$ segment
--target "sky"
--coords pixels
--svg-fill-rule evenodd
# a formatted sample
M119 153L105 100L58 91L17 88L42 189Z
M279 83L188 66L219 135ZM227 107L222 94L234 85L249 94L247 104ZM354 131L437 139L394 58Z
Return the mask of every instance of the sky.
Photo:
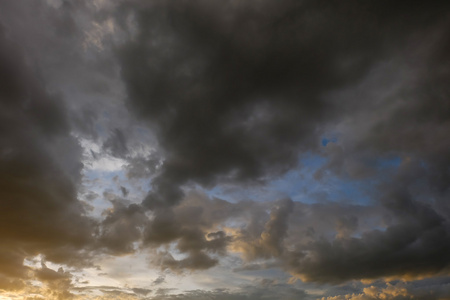
M0 0L0 299L161 300L449 300L450 296L450 1L218 0Z

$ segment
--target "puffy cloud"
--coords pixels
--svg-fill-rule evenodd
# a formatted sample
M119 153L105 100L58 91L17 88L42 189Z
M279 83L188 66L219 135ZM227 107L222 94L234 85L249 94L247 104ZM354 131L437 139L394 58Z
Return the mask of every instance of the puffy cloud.
M292 200L286 199L275 204L271 211L269 220L264 224L264 230L254 240L246 229L239 231L234 239L238 240L234 243L233 247L237 250L243 251L245 257L250 260L262 257L262 258L281 257L285 248L283 241L287 233L288 216L291 213L294 206ZM251 223L247 226L250 227Z
M145 226L147 218L140 207L136 204L126 205L119 200L112 200L113 208L106 212L106 215L100 226L101 232L98 239L100 246L105 248L106 251L116 255L127 254L133 253L135 250L133 243L139 241L142 235L141 232Z
M42 282L44 282L46 286L45 290L43 292L48 298L53 299L73 299L74 295L69 290L73 287L71 280L71 274L65 271L60 267L57 272L49 268L42 262L42 268L35 271L35 277Z
M187 255L187 257L177 261L169 252L164 251L157 254L156 258L152 259L153 263L163 269L169 268L177 272L187 269L195 270L198 269L207 269L216 265L219 261L206 253L215 254L222 256L226 254L227 246L232 242L232 237L228 235L217 227L220 223L214 217L222 207L233 206L229 203L222 200L211 201L204 195L195 193L181 205L170 208L164 208L156 210L150 220L143 233L144 237L144 245L149 246L155 249L162 245L168 245L174 243L178 251ZM221 211L221 217L225 220L234 216L226 211Z
M361 237L346 237L333 240L319 239L312 242L297 252L292 252L287 260L287 265L292 271L306 281L333 282L339 282L354 279L374 278L395 276L400 277L411 277L435 274L445 271L449 263L445 254L449 249L447 226L443 226L438 215L430 209L419 204L408 201L402 209L407 205L411 205L417 211L412 216L408 215L409 220L396 225L389 226L385 231L375 230L364 232ZM428 211L430 215L421 217L422 211Z
M428 299L432 300L437 299L448 299L448 290L446 293L441 287L435 290L425 289L418 287L413 287L415 285L399 282L392 284L388 283L380 285L373 285L365 287L360 293L355 293L335 296L323 297L319 300L382 300L415 300Z

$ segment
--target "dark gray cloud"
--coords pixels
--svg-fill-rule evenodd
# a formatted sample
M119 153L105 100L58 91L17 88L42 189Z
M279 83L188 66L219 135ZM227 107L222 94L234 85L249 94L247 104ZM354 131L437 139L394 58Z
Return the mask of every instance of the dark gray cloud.
M450 131L450 4L444 3L373 1L202 1L38 1L26 6L15 0L0 3L0 90L0 290L21 290L31 278L43 282L49 297L76 297L63 291L73 289L70 273L48 268L45 264L38 268L24 264L24 259L40 254L51 262L79 266L88 264L96 255L120 256L149 250L152 264L177 273L218 267L230 252L241 254L234 274L280 268L305 281L333 285L361 279L448 277L450 242L450 142L448 138ZM299 166L299 156L305 154L323 158L312 179L323 188L308 205L285 198L247 201L241 190L257 188ZM448 297L448 284L428 282L351 287L343 293L323 294L325 299L437 299ZM258 287L244 287L238 290L194 291L176 295L155 293L155 299L313 299L305 291L266 279ZM84 190L83 172L89 169L80 162L124 162L123 178L113 177L114 192L106 192L102 200L98 189ZM362 185L367 199L336 199L326 191L329 178ZM126 289L104 289L105 297L150 297L151 291L144 288ZM233 185L237 191L229 202L197 190ZM116 192L131 201L146 191L134 189L141 180L151 181L150 191L140 205L117 197ZM85 215L104 199L112 205L95 222ZM89 202L89 206L76 199L81 192ZM161 276L153 284L167 284ZM319 143L327 136L331 142Z
M150 208L163 204L174 204L183 197L179 186L193 181L206 185L213 184L218 180L254 180L282 172L296 165L299 152L314 148L323 127L336 119L340 120L349 113L342 109L363 110L375 104L378 99L357 99L341 103L326 98L331 93L357 84L379 64L394 56L407 56L418 36L436 32L445 24L445 7L421 5L417 3L392 5L384 1L367 3L351 2L342 3L315 1L248 2L244 3L195 1L172 4L157 1L150 4L132 2L122 8L134 15L137 34L134 39L123 46L119 52L123 78L126 84L130 104L136 113L150 122L164 151L165 161L160 174L153 182L153 190L143 203ZM420 96L397 121L405 120L400 124L383 123L383 128L395 128L396 132L386 134L386 141L375 132L367 134L371 144L386 145L387 151L398 150L387 145L399 134L405 140L405 132L399 126L415 119L415 106L419 109L430 107L428 118L436 119L432 110L443 105L442 100L429 101ZM431 55L432 60L441 62L446 45L445 38ZM433 72L444 82L445 72ZM425 82L420 79L417 89L423 91ZM401 144L405 147L417 140L406 135L410 142ZM369 130L380 132L378 124Z
M249 263L235 270L240 272L281 267L306 282L312 282L336 284L353 280L384 278L400 278L406 280L430 276L430 277L448 274L450 263L446 254L450 250L449 225L448 219L444 213L436 210L431 203L426 203L416 198L411 192L406 192L413 187L401 185L402 178L398 178L387 186L382 187L384 191L379 201L383 204L363 206L347 205L338 203L305 205L297 203L287 211L291 214L288 222L282 214L273 213L278 210L275 206L270 219L260 226L253 237L247 233L247 228L251 228L253 222L249 220L244 228L234 235L233 250L241 252ZM278 221L283 220L284 225L276 227L281 231L273 231L273 235L267 235ZM257 262L260 257L271 257L276 259L273 263Z
M294 207L292 200L287 199L274 204L271 212L269 220L266 221L263 228L260 228L255 234L251 232L253 228L254 224L250 223L246 228L241 230L235 237L238 247L241 247L247 259L251 260L259 258L265 258L278 257L282 256L285 247L283 243L287 234L288 224L288 218Z
M360 238L351 237L332 240L319 239L304 247L298 252L291 253L292 257L287 257L287 266L294 273L299 275L304 281L339 282L355 279L360 279L386 277L399 277L412 278L416 276L436 274L447 270L449 263L445 254L449 251L448 232L442 224L442 219L434 212L416 203L412 203L406 200L405 206L413 206L414 211L424 209L423 216L418 216L418 211L407 217L412 219L418 217L417 221L410 221L388 227L384 232L377 230L367 232ZM392 201L399 201L397 198Z
M316 175L318 180L331 173L345 179L378 178L382 175L376 160L399 156L404 165L397 176L390 172L385 178L394 176L391 184L376 184L380 195L373 195L374 207L386 210L394 221L386 225L383 230L361 229L357 215L349 214L333 217L337 237L322 232L308 244L299 245L299 251L285 252L281 242L287 229L286 214L273 215L268 222L258 217L245 231L254 227L261 236L256 238L262 250L250 255L248 239L243 238L243 252L251 257L276 256L286 263L286 268L307 280L333 282L355 279L438 273L448 264L445 254L448 242L448 215L436 210L438 206L447 213L449 164L448 157L448 91L448 4L433 6L416 2L392 4L385 1L353 2L293 1L245 3L192 1L174 4L155 2L150 5L134 3L122 7L135 17L136 37L118 51L130 104L133 110L151 125L164 152L165 160L143 205L156 211L154 227L161 222L161 229L154 230L170 241L193 233L182 232L173 215L167 219L167 207L158 212L158 207L177 204L183 197L181 186L194 182L208 187L218 182L260 180L283 172L297 164L298 155L303 151L317 151L321 133L338 132L338 142L329 144L321 154L328 157L328 161ZM422 162L423 167L406 167L409 161ZM423 181L424 189L413 186ZM410 168L410 177L403 174ZM433 203L427 197L437 198Z
M152 263L162 269L170 269L176 272L181 272L185 269L196 270L208 269L216 265L220 261L213 256L222 256L226 254L228 245L232 242L232 237L228 235L223 231L217 229L221 220L214 217L219 214L221 219L224 220L234 217L234 209L226 210L221 210L225 206L234 206L226 201L217 200L212 201L203 195L193 193L182 206L170 208L158 209L148 223L143 233L143 239L144 245L155 248L173 243L178 251L187 257L177 261L169 252L165 251L160 252L152 259Z
M331 7L323 10L311 3L301 4L285 1L276 5L268 3L234 5L230 2L208 4L202 0L174 5L158 2L134 12L138 28L137 39L124 46L120 52L122 75L127 85L130 102L137 112L153 124L161 145L165 150L166 160L161 174L153 184L154 189L145 202L151 207L153 202L174 203L182 197L178 186L192 180L205 184L213 183L219 176L225 179L257 179L269 172L280 172L296 163L298 150L307 148L320 120L327 115L326 104L322 96L328 90L342 86L359 78L367 69L367 64L384 44L382 39L373 39L365 32L340 37L324 34L327 30L348 31L354 25L342 20L339 14L330 13ZM352 51L358 51L360 63L344 64ZM312 20L310 14L318 14L319 18ZM345 12L350 7L341 7Z
M8 36L8 29L2 26L0 36L0 147L1 151L0 160L0 235L2 239L1 256L5 263L0 265L0 273L12 277L26 277L27 267L22 265L24 258L41 253L53 261L78 264L83 264L83 258L76 254L91 242L92 222L84 216L84 210L76 195L82 166L80 160L81 150L76 140L70 135L65 106L60 96L49 93L38 75L27 65L24 53Z
M163 275L161 275L153 281L152 285L159 285L165 282L165 276Z
M112 131L110 135L107 139L103 144L103 149L112 152L110 153L114 156L123 158L128 153L127 144L126 138L124 134L120 129L117 128Z
M135 204L127 205L123 203L118 199L116 199L111 201L113 205L113 208L107 212L101 224L101 232L98 239L100 246L105 248L107 251L117 255L121 255L133 253L136 250L133 244L141 239L141 231L145 226L147 222L147 218L140 207Z

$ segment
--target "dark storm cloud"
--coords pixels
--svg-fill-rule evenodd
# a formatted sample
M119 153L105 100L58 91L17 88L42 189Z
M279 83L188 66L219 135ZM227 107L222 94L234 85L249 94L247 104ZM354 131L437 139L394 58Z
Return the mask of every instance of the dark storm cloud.
M426 31L445 17L445 7L429 6L413 3L407 5L389 4L384 1L371 1L363 3L353 1L342 3L330 1L286 1L275 2L216 2L196 1L171 3L157 1L147 4L124 5L124 10L135 15L137 35L119 51L119 57L132 108L142 117L151 123L164 150L166 159L159 176L153 183L153 190L143 203L151 208L163 204L174 204L183 196L179 186L192 181L207 185L221 178L225 180L252 180L285 171L296 164L299 151L315 147L322 126L336 117L340 103L332 103L324 97L329 93L359 82L376 63L388 59L389 55L403 51L402 47L418 31Z
M114 1L99 14L92 13L105 3L85 1L35 2L26 6L17 1L0 2L0 14L6 25L0 29L0 264L0 289L17 290L25 287L25 279L39 279L49 291L49 297L72 297L66 291L73 288L69 272L24 266L24 259L41 254L50 262L83 266L96 254L127 255L150 247L152 264L176 272L211 269L230 251L241 253L244 265L234 270L240 272L281 268L306 281L335 284L355 280L392 277L406 279L449 275L450 260L450 171L450 56L449 3L373 1L205 1L130 1ZM321 184L334 175L342 180L367 180L371 186L368 204L334 202L320 194L314 204L296 203L289 199L263 203L233 199L234 203L187 190L198 185L208 188L224 183L236 186L258 185L297 166L300 153L325 156L326 161L314 176ZM77 195L81 177L82 150L75 136L97 145L106 155L90 150L94 161L110 155L128 160L125 169L128 179L152 178L151 190L141 205L128 203L112 194L104 195L112 204L97 224L87 218ZM267 280L259 287L243 287L235 291L193 291L177 295L157 294L154 299L313 299L303 291ZM424 287L376 286L341 296L348 299L436 299L448 297L448 286L441 282ZM148 297L149 289L104 289L107 295ZM134 197L133 186L115 180L123 197ZM133 116L138 116L154 133L160 145L154 145L153 136ZM326 134L336 135L332 142L320 147L320 139ZM382 161L398 160L399 165L382 169ZM127 103L118 78L119 68L126 89ZM86 198L94 203L96 193L89 191ZM154 285L164 283L163 276L154 281ZM61 88L62 95L50 92Z
M150 5L142 4L124 5L124 11L134 15L137 35L118 52L132 110L151 124L164 151L165 161L143 205L156 211L155 226L161 222L161 232L169 231L164 237L173 240L183 237L175 219L162 216L172 209L158 207L177 204L184 195L180 187L194 182L207 186L226 181L246 182L281 173L295 166L300 151L316 151L322 133L337 131L337 143L329 143L320 154L330 158L315 176L319 181L331 173L346 179L373 178L379 191L371 197L374 210L385 210L393 221L386 224L383 231L365 227L356 214L326 215L334 221L335 236L320 231L310 235L310 243L298 245L299 251L286 251L282 243L284 235L292 250L298 241L285 232L295 232L294 228L287 229L286 214L268 221L250 222L247 231L255 227L257 248L246 238L240 248L250 258L274 256L279 258L291 272L307 280L323 282L340 282L348 280L389 276L418 276L443 272L449 263L445 254L448 250L449 188L449 84L449 4L428 5L417 2L392 4L386 1L349 2L321 1L239 2L182 1L175 4L155 1ZM382 174L377 159L387 159L398 156L403 164L400 170ZM389 184L379 184L383 175L393 181Z
M329 203L307 204L298 203L287 209L285 214L274 213L280 208L274 207L270 219L258 226L253 235L247 234L254 225L251 219L235 233L231 249L242 253L247 262L242 268L234 269L238 272L281 267L306 282L312 282L338 284L353 280L384 278L399 278L405 280L418 278L448 275L450 264L447 254L450 250L450 230L448 216L445 210L438 210L442 203L429 201L428 197L440 195L436 190L434 195L428 191L417 194L423 188L419 187L421 179L416 161L407 161L401 166L394 177L378 186L379 198L373 204L360 206L341 203ZM275 261L270 264L257 260L263 257L267 258L269 253ZM284 220L284 225L275 231L269 229L279 222L275 220ZM272 236L277 240L265 239L267 232L273 232ZM428 175L426 168L422 166L422 175ZM266 240L274 241L271 243L262 243Z
M320 171L330 171L343 177L364 178L371 177L381 181L372 197L391 213L384 230L367 230L362 235L331 240L317 240L296 254L286 263L305 280L325 282L336 282L353 279L387 277L411 278L449 273L448 253L450 244L449 229L449 211L448 199L450 190L449 179L450 162L448 158L450 147L447 136L450 131L448 98L450 94L449 81L448 31L449 18L436 22L432 30L419 31L413 40L417 47L389 65L374 71L375 75L349 93L343 93L351 99L358 95L357 101L365 97L375 100L368 108L364 108L365 103L357 104L353 103L354 115L343 116L344 122L351 124L341 132L342 142L328 146L331 159ZM372 161L383 156L388 160L396 156L401 159L401 165L394 171L380 171ZM383 96L373 94L373 88L389 91ZM394 67L401 67L403 72L388 74ZM357 164L365 168L364 172L355 171ZM382 76L388 77L391 82L384 81ZM361 86L369 90L362 91Z
M365 70L364 64L349 64L345 69L339 66L346 59L344 51L350 43L331 36L325 36L322 31L336 26L345 28L353 24L340 24L339 20L324 21L330 15L329 11L321 11L312 4L302 8L293 3L285 1L280 4L260 3L260 7L252 4L211 3L197 1L179 3L172 5L159 2L135 12L139 32L135 40L124 47L120 54L123 78L127 84L130 101L140 115L148 119L153 123L161 144L166 151L166 160L161 174L154 184L154 190L145 201L150 207L155 202L172 203L177 202L181 196L178 186L192 179L205 184L213 183L217 177L236 179L258 179L269 171L282 171L296 163L297 155L301 143L308 145L308 139L316 128L317 123L324 115L324 102L320 96L324 91L344 84ZM375 43L356 45L356 49L361 48L361 60L365 62ZM309 18L312 13L323 14L316 29L316 21ZM359 35L344 38L365 38Z
M440 192L437 188L432 192L422 190L421 181L429 175L429 171L419 163L411 160L403 163L392 179L378 186L379 197L374 205L359 208L340 204L316 206L299 205L300 215L294 210L290 227L290 233L285 240L286 248L295 249L285 251L279 257L285 268L303 280L324 283L339 283L356 279L399 278L406 280L430 276L448 275L450 264L447 254L450 250L450 229L448 215L445 210L438 210L443 205L437 201L429 201L429 197L439 197ZM316 227L312 234L301 233L298 229L307 224ZM314 220L300 220L306 217ZM336 227L330 227L334 222ZM376 208L377 212L370 212ZM314 221L315 217L321 221ZM367 223L373 223L367 227Z
M80 160L81 150L76 140L70 136L65 106L60 96L51 94L46 89L41 79L27 64L21 48L8 38L8 28L1 26L0 37L0 192L0 235L2 242L0 249L0 273L11 278L26 278L28 267L23 265L24 258L42 254L52 261L80 265L84 263L82 255L78 255L80 250L91 242L91 221L85 217L83 209L76 197L76 187L80 180L80 171L82 167Z
M308 204L295 203L294 207L288 209L290 216L286 221L286 215L273 213L279 209L275 206L270 219L258 229L252 237L246 233L252 226L251 220L235 234L231 248L235 251L241 252L248 263L234 271L258 270L280 267L306 282L330 283L335 284L353 280L385 278L399 278L407 280L448 274L450 265L447 253L450 251L450 230L448 218L444 211L437 211L433 203L428 203L416 198L414 187L409 180L416 184L417 177L411 175L411 169L404 165L392 182L380 187L381 194L378 204L363 206L348 205L342 203ZM272 224L278 224L278 220L285 220L277 231L270 230ZM271 263L257 261L263 257L270 257L276 260ZM265 238L268 231L273 233L274 239ZM273 243L264 243L267 239Z
M323 239L315 241L298 252L291 253L292 257L288 257L286 263L293 273L299 275L304 281L332 282L333 283L356 279L387 277L399 277L412 278L416 276L437 274L448 271L449 261L446 254L450 248L448 226L442 226L443 219L429 208L407 201L401 208L405 209L410 205L414 211L412 215L408 216L409 221L403 220L401 224L389 226L385 232L377 230L365 232L360 239L353 237L337 239L330 241ZM391 201L403 201L398 199L391 199ZM415 216L419 220L414 220Z

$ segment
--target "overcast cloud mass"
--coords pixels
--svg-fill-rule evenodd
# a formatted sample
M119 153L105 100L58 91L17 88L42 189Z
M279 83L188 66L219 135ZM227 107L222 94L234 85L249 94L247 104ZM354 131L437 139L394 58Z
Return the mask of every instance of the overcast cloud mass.
M41 0L37 1L0 1L0 299L55 299L254 300L259 299L290 300L450 300L450 1L222 0Z

